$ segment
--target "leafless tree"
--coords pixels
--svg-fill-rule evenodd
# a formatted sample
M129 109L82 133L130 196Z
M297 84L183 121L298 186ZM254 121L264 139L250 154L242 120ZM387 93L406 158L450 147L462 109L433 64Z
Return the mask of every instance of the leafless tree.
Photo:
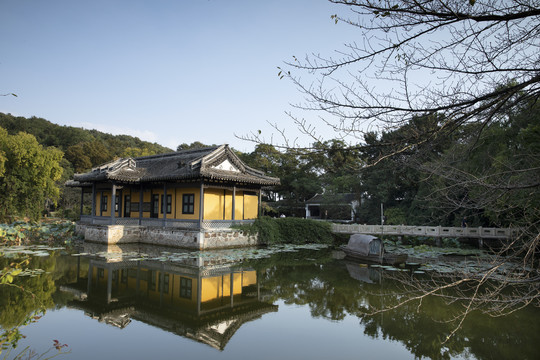
M365 131L376 129L392 129L408 121L412 115L443 114L445 120L438 132L450 132L469 122L489 123L499 115L502 109L508 110L536 100L540 94L540 3L536 0L492 0L488 1L462 0L329 0L333 3L343 5L349 10L348 15L331 15L336 23L345 23L358 29L358 41L344 45L332 55L312 54L288 63L288 69L281 69L280 76L289 77L305 96L305 103L297 105L298 109L323 112L320 119L339 134L361 140ZM315 141L321 140L317 130L320 125L290 114L300 129ZM433 138L436 134L426 133L422 140ZM257 134L253 134L252 140L261 141Z
M336 132L338 138L349 139L350 148L365 148L364 135L368 132L393 131L406 124L415 116L436 116L439 120L438 126L425 128L423 133L411 133L409 138L389 146L390 152L381 152L381 157L375 161L401 154L412 147L421 147L466 129L468 137L475 139L467 149L457 149L433 162L420 164L429 176L436 176L446 182L429 195L438 200L445 199L450 212L457 208L490 210L508 214L508 206L503 203L519 192L522 200L515 225L522 228L519 238L513 239L493 261L491 270L475 274L463 274L451 283L408 283L418 289L418 299L429 294L443 294L448 285L460 290L464 285L473 286L458 293L468 301L464 316L472 309L488 304L494 315L529 304L540 305L540 280L538 270L538 255L540 236L540 207L534 200L540 188L539 152L526 154L528 161L506 162L494 171L475 172L459 166L457 155L466 156L482 139L482 133L492 122L512 120L508 115L526 111L537 112L540 93L540 0L329 0L342 6L348 15L337 14L330 16L338 25L344 23L358 29L358 41L344 45L332 55L312 54L302 59L296 58L281 69L279 75L290 79L305 96L305 101L289 114L301 131L314 142L321 141L319 125L306 117L312 110L320 116L316 119ZM522 265L496 285L491 282L497 269L511 261ZM265 142L258 133L247 137L255 142ZM286 139L285 133L276 126L276 130Z

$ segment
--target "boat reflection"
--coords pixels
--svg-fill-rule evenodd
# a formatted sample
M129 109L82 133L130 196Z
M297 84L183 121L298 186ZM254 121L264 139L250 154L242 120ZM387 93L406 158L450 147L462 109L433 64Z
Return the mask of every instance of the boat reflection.
M264 302L256 270L239 266L218 258L207 259L201 256L191 257L178 261L140 260L133 256L139 248L120 246L99 249L94 248L87 252L101 255L87 255L79 257L76 282L63 288L76 296L69 306L84 310L88 316L116 327L125 328L133 319L206 344L222 351L234 333L245 323L259 318L264 314L277 311L279 306Z
M350 277L354 279L365 283L374 284L380 284L382 279L382 272L380 268L375 268L368 265L369 264L350 262L346 262L346 267Z

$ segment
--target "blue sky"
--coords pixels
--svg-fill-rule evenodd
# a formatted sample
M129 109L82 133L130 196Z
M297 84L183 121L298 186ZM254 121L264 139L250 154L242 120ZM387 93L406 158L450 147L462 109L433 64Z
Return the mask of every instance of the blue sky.
M285 112L292 109L289 104L301 102L302 96L288 80L279 80L277 67L294 56L301 57L312 52L328 54L354 38L354 33L345 23L334 24L330 15L348 11L322 0L245 1L225 0L130 0L122 1L0 0L0 31L2 39L0 57L0 94L15 93L18 97L0 96L0 112L21 116L37 116L59 124L95 129L116 134L124 133L174 148L179 144L200 141L204 143L227 143L241 151L252 151L254 144L238 139L234 136L260 130L269 138L273 131L267 121L289 129L294 128Z

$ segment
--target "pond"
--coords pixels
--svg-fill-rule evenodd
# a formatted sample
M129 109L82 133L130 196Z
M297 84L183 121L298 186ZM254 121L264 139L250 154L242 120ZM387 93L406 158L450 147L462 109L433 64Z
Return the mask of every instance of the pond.
M30 257L29 270L16 278L15 284L22 287L0 286L0 324L3 330L14 328L42 306L46 312L20 328L22 336L15 349L4 349L0 356L10 359L24 351L51 356L58 352L52 345L56 344L63 353L56 358L77 359L148 359L152 358L225 359L251 358L264 359L403 359L426 358L461 359L537 359L540 336L540 310L529 306L506 317L494 318L476 311L469 314L457 333L445 342L457 323L445 321L463 310L460 302L449 304L441 297L429 297L420 302L411 302L392 310L370 315L370 307L392 307L405 294L397 273L418 277L429 276L418 271L372 266L343 259L341 252L320 246L285 246L262 249L245 249L199 252L140 246L102 246L87 244L71 249L39 247L3 248L2 267L23 255Z

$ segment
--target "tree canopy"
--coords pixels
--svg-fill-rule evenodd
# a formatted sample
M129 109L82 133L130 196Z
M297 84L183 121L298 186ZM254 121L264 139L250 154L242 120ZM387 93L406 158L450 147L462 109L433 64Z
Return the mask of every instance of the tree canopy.
M307 103L299 108L325 112L336 119L324 118L334 129L360 139L367 128L400 126L414 115L439 114L444 116L444 122L437 132L427 131L419 134L417 141L431 140L438 133L449 133L470 122L487 123L498 118L502 110L521 109L540 95L540 76L538 70L540 24L540 8L537 0L520 1L516 0L474 1L456 0L434 1L386 0L380 1L330 0L346 7L350 15L332 15L336 23L345 23L358 29L358 40L337 51L338 56L314 55L289 63L293 81L306 96ZM312 82L308 78L295 75L299 71L307 71L307 75L313 75ZM309 127L302 127L316 139L315 127Z
M128 135L113 135L100 132L96 130L89 130L68 126L61 126L37 117L26 118L0 113L0 127L5 144L14 142L17 146L6 145L8 152L0 152L0 174L6 172L3 182L9 182L10 194L2 193L2 216L11 215L27 215L35 218L44 207L44 199L50 199L52 204L57 202L62 209L71 209L79 206L80 192L64 186L65 181L72 177L74 172L84 172L93 167L119 157L137 157L173 151L156 143L150 143ZM38 161L30 172L22 169L29 164L26 160L20 160L24 167L19 169L14 157L7 159L6 154L12 154L16 150L21 158L32 153L40 154L44 153L49 154L53 153L50 166L55 170L59 163L61 171L51 170L48 174L46 169L37 167L45 166ZM45 189L43 195L36 191L40 186ZM4 184L6 191L9 185ZM41 183L35 180L41 178ZM29 197L24 197L28 194L33 194Z
M6 130L0 127L0 204L0 218L4 219L12 215L27 216L37 220L44 207L46 198L56 202L59 196L59 189L55 182L62 176L62 168L59 163L63 155L61 151L53 147L45 148L39 144L34 136L22 132L16 135L9 135Z
M44 119L36 117L26 118L0 113L0 126L7 130L10 135L25 132L33 135L42 146L53 146L63 151L66 157L77 172L88 170L93 166L99 165L116 157L152 155L162 153L171 152L172 150L156 143L152 143L127 135L113 135L94 130L90 130L69 126L61 126Z
M341 152L360 152L359 181L364 213L359 215L369 217L381 202L389 204L395 219L422 224L456 225L459 217L472 214L475 225L508 226L520 229L519 235L511 241L494 261L489 272L456 282L469 282L473 294L491 285L492 272L509 261L517 261L524 266L520 274L509 274L506 280L493 287L490 296L494 299L504 298L504 306L491 298L471 296L463 318L474 308L482 307L499 315L514 308L540 302L540 283L537 269L540 238L540 156L538 144L539 135L540 59L540 3L536 0L329 0L343 9L330 17L338 25L350 26L358 31L357 41L346 44L331 54L314 53L303 57L294 56L280 71L278 76L287 78L305 95L305 101L292 110L290 117L312 144L301 149L317 157L334 153L332 140L343 141ZM417 283L409 285L426 290L424 294L440 292L436 285L421 286ZM322 138L321 126L330 128L335 139ZM276 131L284 137L282 148L289 148L287 134L276 126ZM259 133L245 137L258 143L266 142ZM507 296L510 287L521 289Z

